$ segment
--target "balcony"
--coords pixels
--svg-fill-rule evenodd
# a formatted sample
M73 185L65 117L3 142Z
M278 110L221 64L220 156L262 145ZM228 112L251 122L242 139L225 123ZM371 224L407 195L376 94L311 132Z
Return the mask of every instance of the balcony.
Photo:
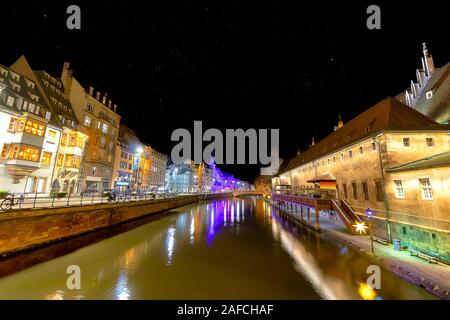
M24 144L41 148L43 147L45 138L44 136L39 136L35 135L25 132L15 132L12 136L11 141L9 141L9 143L16 144Z

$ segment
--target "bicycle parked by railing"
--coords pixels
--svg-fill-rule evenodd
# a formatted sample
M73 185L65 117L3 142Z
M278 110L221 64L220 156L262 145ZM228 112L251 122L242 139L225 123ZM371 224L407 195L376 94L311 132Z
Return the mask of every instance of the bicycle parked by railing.
M23 206L26 195L22 193L16 195L13 193L9 193L3 200L0 205L1 210L3 211L7 211L11 210L14 205L18 205L20 209Z

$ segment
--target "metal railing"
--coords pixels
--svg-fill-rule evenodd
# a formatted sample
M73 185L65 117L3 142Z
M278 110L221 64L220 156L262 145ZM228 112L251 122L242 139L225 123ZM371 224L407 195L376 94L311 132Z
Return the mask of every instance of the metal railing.
M131 193L119 192L95 192L75 194L65 193L58 192L60 193L45 194L39 193L10 193L0 199L0 212L3 212L16 209L26 209L52 207L64 207L76 205L86 205L128 202L153 200L171 198L178 196L178 194L168 193L129 192Z

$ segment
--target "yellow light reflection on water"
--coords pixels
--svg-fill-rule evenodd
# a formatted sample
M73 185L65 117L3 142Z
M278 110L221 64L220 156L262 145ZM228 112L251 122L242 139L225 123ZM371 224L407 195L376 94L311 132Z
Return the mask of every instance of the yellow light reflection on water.
M374 300L377 296L376 292L375 291L372 287L365 283L359 283L358 294L365 300Z

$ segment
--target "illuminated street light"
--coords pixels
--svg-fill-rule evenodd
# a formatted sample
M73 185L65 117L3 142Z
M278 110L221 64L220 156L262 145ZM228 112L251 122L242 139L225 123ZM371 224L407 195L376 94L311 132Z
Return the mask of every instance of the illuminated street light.
M364 234L366 233L366 229L368 228L364 222L357 222L352 226L355 228L356 232L359 232L360 234Z
M369 227L369 231L371 244L371 251L373 255L374 253L374 247L372 234L371 219L373 215L374 211L369 208L368 207L365 211L366 214L368 218L367 217Z

